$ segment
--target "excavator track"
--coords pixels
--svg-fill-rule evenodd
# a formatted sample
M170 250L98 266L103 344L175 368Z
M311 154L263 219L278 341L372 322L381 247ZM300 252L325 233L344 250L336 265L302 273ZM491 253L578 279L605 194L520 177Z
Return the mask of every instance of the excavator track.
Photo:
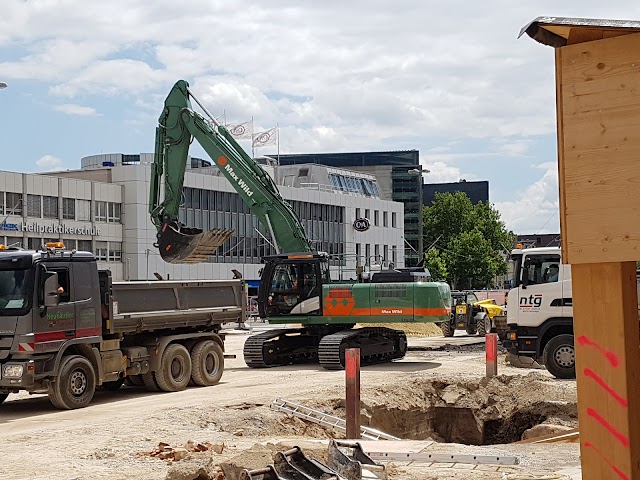
M347 325L317 327L276 329L250 336L245 342L243 350L245 363L252 368L262 368L302 363L314 363L318 361L318 347L322 338L328 335L333 334L344 329Z
M318 350L318 358L322 367L329 370L336 370L343 369L345 364L345 350L351 348L360 348L361 365L369 365L389 362L393 360L403 358L407 350L407 341L405 332L382 327L367 327L365 328L344 330L323 337L320 342Z

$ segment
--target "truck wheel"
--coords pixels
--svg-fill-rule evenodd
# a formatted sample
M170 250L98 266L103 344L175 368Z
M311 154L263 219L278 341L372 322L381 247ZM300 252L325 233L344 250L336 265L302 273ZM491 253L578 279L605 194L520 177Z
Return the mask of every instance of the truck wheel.
M212 340L206 340L197 343L191 353L192 370L191 377L195 384L201 386L210 386L218 383L224 371L224 355L222 349L218 343Z
M9 394L0 394L0 404L1 404L5 401Z
M575 365L575 359L574 336L570 334L562 334L551 339L544 348L543 357L545 366L549 372L557 378L564 379L571 379L576 378Z
M141 375L143 384L148 391L153 392L157 392L161 391L156 381L155 377L154 372L149 372Z
M160 370L155 373L155 377L159 387L162 391L171 392L184 390L187 386L191 378L192 365L190 356L188 350L181 344L175 343L168 345L162 356Z
M64 357L61 363L58 377L51 385L49 393L49 399L54 406L59 409L74 409L86 407L91 401L94 395L96 387L96 378L94 369L91 363L84 357L77 355L73 355Z
M451 322L443 322L439 324L439 325L443 333L444 338L445 337L452 337L454 334L454 329L451 324Z
M469 324L467 324L467 326L466 331L468 335L475 335L476 333L476 327Z
M106 391L116 391L120 389L124 383L124 378L115 381L103 382L102 384L102 388Z

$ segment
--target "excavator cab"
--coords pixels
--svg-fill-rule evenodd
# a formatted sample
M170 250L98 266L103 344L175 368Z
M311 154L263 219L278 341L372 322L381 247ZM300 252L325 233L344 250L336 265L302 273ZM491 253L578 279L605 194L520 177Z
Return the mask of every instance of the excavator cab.
M261 279L258 296L258 307L261 318L297 315L322 315L322 285L329 282L328 255L320 252L309 253L305 252L269 256L264 258L265 264Z

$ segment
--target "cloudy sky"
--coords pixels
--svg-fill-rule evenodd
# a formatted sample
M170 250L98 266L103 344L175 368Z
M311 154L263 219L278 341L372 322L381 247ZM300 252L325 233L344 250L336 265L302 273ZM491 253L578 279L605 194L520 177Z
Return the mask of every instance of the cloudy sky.
M165 96L175 81L184 77L214 115L224 115L228 123L253 119L256 132L280 125L280 153L300 153L418 149L424 166L430 170L427 181L490 180L490 196L510 228L519 233L556 232L558 227L553 50L518 34L521 27L541 15L640 20L640 4L584 0L580 2L448 1L413 0L323 1L285 0L226 2L215 0L155 1L111 0L3 0L0 21L0 80L9 86L0 91L0 142L0 169L32 172L79 167L81 156L100 153L136 153L153 151L154 130ZM264 147L258 154L275 154L275 147ZM192 155L205 155L194 145Z

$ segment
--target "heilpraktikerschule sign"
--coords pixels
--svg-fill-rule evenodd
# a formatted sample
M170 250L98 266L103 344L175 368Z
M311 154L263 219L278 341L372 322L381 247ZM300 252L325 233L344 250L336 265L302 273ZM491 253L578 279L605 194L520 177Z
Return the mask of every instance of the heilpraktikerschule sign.
M43 233L58 234L69 234L93 236L99 236L102 232L100 228L93 226L70 226L62 223L50 224L40 224L36 222L31 222L9 223L5 221L0 222L0 230L4 231L29 232L45 234Z

